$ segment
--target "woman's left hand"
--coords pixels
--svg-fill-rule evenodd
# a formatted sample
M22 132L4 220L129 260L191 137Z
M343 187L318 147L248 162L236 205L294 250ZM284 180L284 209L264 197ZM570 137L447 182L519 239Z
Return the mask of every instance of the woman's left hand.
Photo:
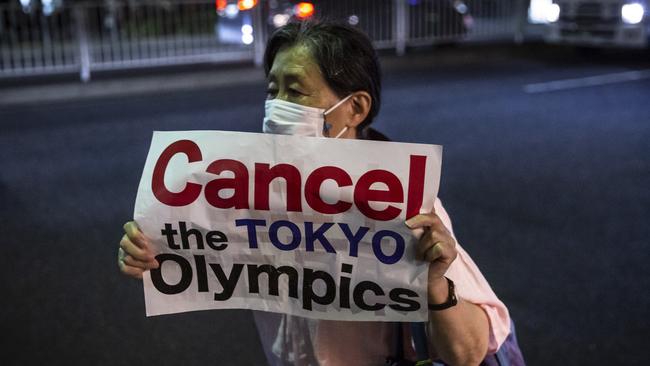
M417 254L418 258L430 263L429 267L428 278L429 284L442 280L448 269L457 256L456 242L449 231L444 225L441 219L435 212L425 214L421 214L414 216L405 222L410 229L422 229L423 233L419 240L417 248Z

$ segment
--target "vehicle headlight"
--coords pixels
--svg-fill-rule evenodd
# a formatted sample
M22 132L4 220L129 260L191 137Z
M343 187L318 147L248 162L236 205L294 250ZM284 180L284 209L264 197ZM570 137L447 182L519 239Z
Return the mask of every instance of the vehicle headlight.
M557 4L553 3L549 5L548 6L546 12L546 20L551 23L558 21L558 20L560 16L560 6Z
M639 3L629 3L631 4L626 4L622 6L621 11L621 16L624 23L631 24L636 24L640 23L643 19L645 12L643 5Z
M531 0L529 10L529 22L536 24L545 24L557 21L560 15L560 8L558 4L554 4L551 0Z

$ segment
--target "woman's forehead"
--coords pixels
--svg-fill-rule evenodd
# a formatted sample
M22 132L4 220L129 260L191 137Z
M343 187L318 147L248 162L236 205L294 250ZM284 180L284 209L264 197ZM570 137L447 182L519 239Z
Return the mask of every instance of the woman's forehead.
M305 79L315 81L310 79L321 79L322 77L319 67L308 48L302 45L299 45L280 49L276 55L271 69L268 76L277 78L282 77L295 77L299 79Z

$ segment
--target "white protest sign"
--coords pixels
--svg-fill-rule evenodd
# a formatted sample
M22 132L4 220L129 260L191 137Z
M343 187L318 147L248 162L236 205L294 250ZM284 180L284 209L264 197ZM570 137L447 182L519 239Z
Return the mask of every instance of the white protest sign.
M415 239L404 223L407 217L431 211L439 185L442 147L432 145L211 131L154 132L136 199L134 218L141 229L153 242L161 268L144 273L144 287L147 316L210 309L241 308L275 312L320 319L367 321L425 321L427 317L426 302L427 264L415 259Z

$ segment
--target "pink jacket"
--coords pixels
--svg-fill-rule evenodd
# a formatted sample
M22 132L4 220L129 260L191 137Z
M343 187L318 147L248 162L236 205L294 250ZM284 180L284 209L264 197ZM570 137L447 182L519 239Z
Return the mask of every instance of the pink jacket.
M255 318L263 347L270 365L306 365L339 366L347 365L372 366L383 365L386 358L392 354L394 347L394 335L395 327L393 323L379 322L358 322L315 320L272 313L254 312ZM495 353L510 332L510 318L506 306L499 300L478 268L467 252L457 243L458 256L445 275L455 283L458 297L480 306L487 314L490 324L489 353ZM453 230L451 221L440 200L436 199L434 206L435 211L452 234ZM406 358L414 358L415 354L410 339L409 326L404 326L404 349Z

